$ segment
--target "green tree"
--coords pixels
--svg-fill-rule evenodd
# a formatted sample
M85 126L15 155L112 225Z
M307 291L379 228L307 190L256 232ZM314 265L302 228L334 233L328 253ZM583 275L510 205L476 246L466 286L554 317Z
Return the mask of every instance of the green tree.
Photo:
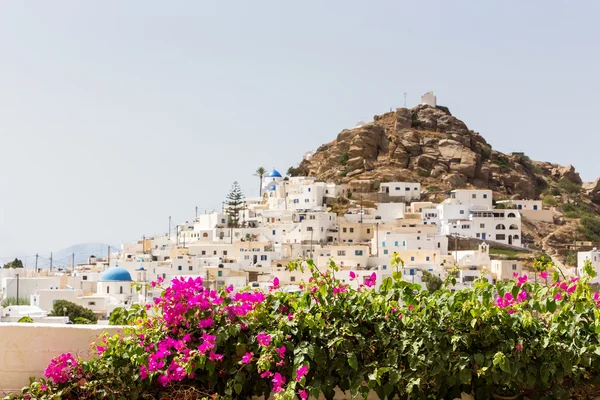
M130 325L134 324L139 319L145 320L147 316L145 306L139 304L135 304L129 309L119 307L115 308L111 314L110 313L109 325Z
M244 208L244 196L239 185L237 181L235 181L232 186L231 190L226 198L226 203L227 207L225 211L228 217L228 227L239 227L240 214Z
M95 324L98 318L90 309L83 307L71 302L64 300L57 300L54 304L51 314L51 316L68 316L70 321L76 324L79 323L89 323L84 321L80 319L82 318L88 320L92 323Z
M4 265L4 268L24 268L22 261L16 258L15 259L15 260L8 263Z
M431 293L432 293L442 288L443 284L443 283L442 279L437 276L432 274L429 272L424 270L423 272L422 281L426 283L427 290Z
M18 302L16 297L7 297L7 298L3 300L0 304L2 307L6 307L14 305L30 305L30 300L22 297L18 298Z
M21 323L32 323L35 321L29 316L23 316L16 322Z
M259 194L262 198L262 189L263 179L266 174L267 174L267 170L263 167L259 167L255 172L254 176L260 177L259 178L259 183L260 181L259 188Z

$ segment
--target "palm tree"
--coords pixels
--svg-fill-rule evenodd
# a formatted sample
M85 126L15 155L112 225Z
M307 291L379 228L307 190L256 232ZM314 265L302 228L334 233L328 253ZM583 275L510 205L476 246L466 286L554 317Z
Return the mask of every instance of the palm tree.
M262 184L264 176L267 174L267 170L263 167L259 167L256 171L254 175L259 177L260 184L259 189L259 194L261 198L262 196Z

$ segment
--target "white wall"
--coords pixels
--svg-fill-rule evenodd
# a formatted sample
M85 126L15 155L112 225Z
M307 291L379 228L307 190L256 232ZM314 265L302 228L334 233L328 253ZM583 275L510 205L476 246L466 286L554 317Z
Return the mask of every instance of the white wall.
M41 324L3 323L0 327L0 337L2 337L2 346L0 346L0 390L19 390L28 384L30 376L42 377L45 369L52 358L67 352L84 357L88 357L94 353L89 346L102 331L113 334L122 327L114 326L84 325L53 325Z

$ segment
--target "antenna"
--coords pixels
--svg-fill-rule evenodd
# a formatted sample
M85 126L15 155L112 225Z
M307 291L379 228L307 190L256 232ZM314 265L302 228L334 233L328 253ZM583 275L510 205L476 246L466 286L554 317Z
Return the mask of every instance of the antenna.
M404 97L404 108L408 107L407 106L407 93L405 92L403 93Z

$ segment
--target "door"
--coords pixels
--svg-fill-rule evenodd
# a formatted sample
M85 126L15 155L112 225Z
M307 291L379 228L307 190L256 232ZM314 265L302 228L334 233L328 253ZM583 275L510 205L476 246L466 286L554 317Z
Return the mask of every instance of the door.
M511 245L512 245L512 237L510 234L508 237L508 244Z
M486 233L482 233L482 240L485 240L486 238Z

